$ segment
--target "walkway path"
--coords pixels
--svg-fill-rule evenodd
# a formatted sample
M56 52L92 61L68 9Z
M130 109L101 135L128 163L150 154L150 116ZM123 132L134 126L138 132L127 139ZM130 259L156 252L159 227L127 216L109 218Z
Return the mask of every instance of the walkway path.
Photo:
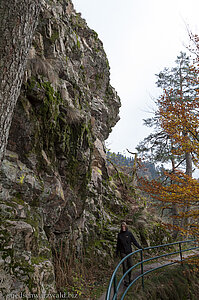
M144 272L145 272L154 268L164 265L166 263L167 263L171 262L175 260L176 261L180 261L180 257L179 256L175 256L168 260L164 260L160 262L156 262L151 264L145 265L144 266ZM138 277L141 273L141 271L139 270L135 270L134 272L132 271L131 279L133 280ZM119 290L118 295L118 296L122 294L125 290L126 288L122 283ZM105 293L97 300L105 300L106 295L106 291ZM191 255L187 253L183 255L183 259ZM195 251L197 250L193 251L192 252L192 253L199 255L199 251ZM113 288L111 292L111 298L113 295Z

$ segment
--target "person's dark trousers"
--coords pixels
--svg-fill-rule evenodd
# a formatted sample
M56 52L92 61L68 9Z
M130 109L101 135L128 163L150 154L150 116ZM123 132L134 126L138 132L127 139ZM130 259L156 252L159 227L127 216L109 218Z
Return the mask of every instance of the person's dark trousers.
M131 256L129 257L122 263L123 267L123 274L125 274L128 269L132 267L133 263L132 265L132 258ZM131 280L131 271L127 274L129 279L129 284ZM122 259L126 256L128 255L124 253L121 253L121 259ZM124 279L124 283L127 283L127 281L128 280Z

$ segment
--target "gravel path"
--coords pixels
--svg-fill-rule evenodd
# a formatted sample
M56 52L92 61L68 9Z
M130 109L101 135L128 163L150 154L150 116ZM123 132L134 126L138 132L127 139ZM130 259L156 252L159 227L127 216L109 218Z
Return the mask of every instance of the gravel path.
M166 263L167 263L171 262L175 260L176 261L180 261L180 256L175 256L177 257L172 257L171 259L153 263L152 264L144 265L144 272L145 272L154 268L164 265ZM141 271L139 270L134 270L136 271L132 271L131 278L133 280L138 277L141 273ZM119 296L125 291L126 287L122 283L119 290L118 295ZM106 291L99 299L97 300L105 300L106 295ZM187 253L188 254L183 254L183 258L190 256L190 252L189 254ZM192 251L192 253L199 255L199 251ZM113 295L113 288L111 292L111 298ZM142 279L137 279L140 280Z

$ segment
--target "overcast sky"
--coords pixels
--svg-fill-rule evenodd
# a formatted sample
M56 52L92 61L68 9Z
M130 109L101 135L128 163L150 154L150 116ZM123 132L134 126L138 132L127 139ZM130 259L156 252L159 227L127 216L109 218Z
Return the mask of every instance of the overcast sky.
M107 141L108 148L115 152L125 153L126 148L133 152L140 141L149 134L149 129L143 125L143 119L150 117L153 105L153 98L158 96L160 92L155 85L156 79L155 75L167 67L173 66L177 56L182 51L188 53L186 47L189 43L188 34L186 28L187 24L193 33L198 33L199 17L199 0L94 0L72 0L77 12L82 12L82 17L86 19L88 26L97 32L104 45L111 69L111 84L116 90L121 99L120 120L114 128Z

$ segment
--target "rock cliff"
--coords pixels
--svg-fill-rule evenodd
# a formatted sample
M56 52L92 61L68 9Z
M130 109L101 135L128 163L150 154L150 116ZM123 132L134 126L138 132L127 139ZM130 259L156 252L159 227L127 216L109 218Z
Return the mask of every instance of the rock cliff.
M109 64L101 42L98 38L97 33L90 29L80 15L76 13L70 0L43 0L39 23L35 34L19 99L14 115L9 137L7 152L0 171L0 237L1 241L0 256L0 282L1 286L0 295L1 300L14 295L23 295L24 299L28 298L28 293L35 293L41 299L47 299L46 294L55 293L62 287L67 280L65 272L70 263L73 264L76 257L80 258L89 254L89 250L96 246L95 241L103 243L106 250L104 255L111 252L111 243L105 235L104 230L110 226L114 217L113 211L119 204L114 192L107 183L108 177L105 156L104 141L119 118L120 99L110 84L109 73ZM121 204L121 217L126 208Z

